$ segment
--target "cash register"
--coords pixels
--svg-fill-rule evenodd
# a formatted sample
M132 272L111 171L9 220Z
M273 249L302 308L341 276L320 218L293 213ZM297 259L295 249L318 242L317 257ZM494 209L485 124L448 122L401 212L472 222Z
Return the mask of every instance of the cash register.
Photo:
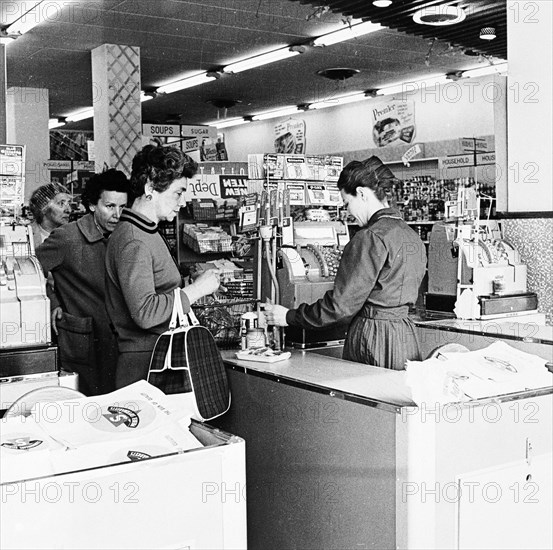
M280 304L292 309L303 303L312 303L323 297L326 291L332 289L343 249L349 240L348 226L341 222L306 222L295 222L293 229L293 245L281 247L279 251L280 262L277 274L280 290ZM286 327L286 343L302 348L313 347L344 340L348 325L323 329L307 330L296 327Z
M76 388L77 375L58 372L57 361L57 348L51 343L50 302L46 293L46 283L42 268L35 255L31 226L12 223L0 224L0 307L2 324L0 343L0 410L7 409L15 400L28 391L48 385L60 385Z

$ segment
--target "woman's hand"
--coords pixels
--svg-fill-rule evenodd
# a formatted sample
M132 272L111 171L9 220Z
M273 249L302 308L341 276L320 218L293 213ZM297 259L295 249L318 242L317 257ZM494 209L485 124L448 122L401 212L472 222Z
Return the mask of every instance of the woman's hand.
M201 298L207 295L212 294L218 290L220 285L220 278L219 271L211 269L204 272L195 279L194 282L187 286L183 289L189 298L190 303L194 303Z
M61 319L63 311L61 307L57 307L51 311L51 324L52 328L56 335L58 335L57 321Z
M264 304L264 312L267 324L277 326L288 326L286 320L286 315L289 309L280 305L276 305L268 302Z

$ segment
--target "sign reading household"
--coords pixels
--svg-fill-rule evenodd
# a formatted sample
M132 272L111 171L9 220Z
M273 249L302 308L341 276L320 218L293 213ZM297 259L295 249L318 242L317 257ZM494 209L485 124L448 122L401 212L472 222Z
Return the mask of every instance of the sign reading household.
M414 101L389 101L374 106L371 111L372 115L372 134L374 142L377 147L384 147L391 144L412 143L415 136L415 126L414 105Z
M275 134L274 148L276 153L293 154L305 154L305 122L302 120L295 120L291 119L277 124L274 128Z

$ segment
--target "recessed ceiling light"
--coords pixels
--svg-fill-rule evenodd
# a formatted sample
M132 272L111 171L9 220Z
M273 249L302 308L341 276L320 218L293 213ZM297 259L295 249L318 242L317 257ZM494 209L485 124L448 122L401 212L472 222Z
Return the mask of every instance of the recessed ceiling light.
M387 7L391 5L392 4L392 0L373 0L372 4L376 7Z
M480 38L486 40L492 40L496 38L495 28L491 27L485 27L480 30Z
M439 5L432 6L432 5L419 10L413 14L413 21L419 24L438 26L451 25L462 22L466 17L464 10L455 6Z

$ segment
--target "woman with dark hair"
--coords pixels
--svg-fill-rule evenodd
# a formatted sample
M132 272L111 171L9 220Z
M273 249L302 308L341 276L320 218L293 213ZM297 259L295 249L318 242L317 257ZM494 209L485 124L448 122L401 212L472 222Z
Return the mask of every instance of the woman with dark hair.
M312 305L302 304L296 309L288 309L279 305L265 305L267 323L279 326L293 325L313 329L345 323L350 323L342 355L344 359L397 370L404 370L406 360L421 360L420 352L414 325L408 316L408 305L416 302L419 288L426 270L426 254L424 245L416 233L403 220L399 212L389 206L395 176L376 156L362 161L351 161L341 173L338 184L343 201L350 215L354 217L361 228L345 246L333 289Z
M219 286L219 278L215 271L206 271L192 283L184 288L180 270L158 228L160 221L173 221L184 204L184 194L188 179L196 173L197 165L190 157L176 148L147 145L134 157L132 165L131 183L134 200L132 207L124 210L118 226L109 241L106 258L106 303L108 314L117 333L118 347L120 353L116 374L116 387L120 388L139 380L146 378L153 349L158 336L168 328L173 306L175 288L181 288L180 296L185 312L189 311L191 304L200 298L216 291Z
M82 198L88 213L77 221L56 228L35 252L45 271L51 273L55 282L53 290L47 286L52 312L52 328L57 335L61 365L65 370L79 373L79 390L88 395L104 394L114 390L115 368L117 360L117 349L115 337L109 326L105 305L105 257L108 238L118 222L122 209L126 205L130 188L128 178L120 170L110 169L94 175L87 181Z

